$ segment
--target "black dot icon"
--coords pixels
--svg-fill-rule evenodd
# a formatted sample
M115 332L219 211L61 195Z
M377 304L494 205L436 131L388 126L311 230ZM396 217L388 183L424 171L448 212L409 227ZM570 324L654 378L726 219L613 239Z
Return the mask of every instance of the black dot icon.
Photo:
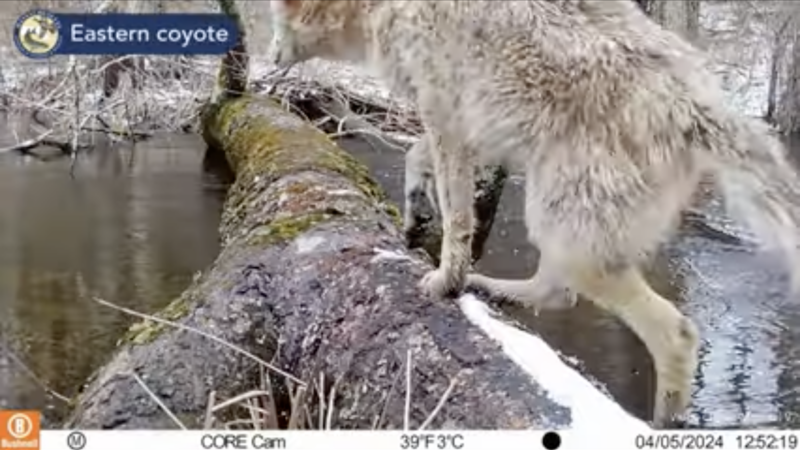
M549 431L544 434L542 438L542 443L543 447L547 450L555 450L559 448L561 444L561 438L557 432Z

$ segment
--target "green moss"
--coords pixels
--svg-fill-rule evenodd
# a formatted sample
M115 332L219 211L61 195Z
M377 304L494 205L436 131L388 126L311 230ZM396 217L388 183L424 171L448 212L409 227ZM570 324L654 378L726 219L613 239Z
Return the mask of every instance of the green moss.
M326 169L331 170L344 176L351 180L368 196L378 202L382 202L387 200L387 196L382 188L371 175L367 167L351 155L342 150L331 141L330 144L334 146L335 150L328 152L322 160L318 161Z
M252 98L246 97L241 97L236 99L224 101L220 104L214 115L215 127L222 136L226 136L232 131L231 128L235 120L239 118L252 100ZM224 70L220 70L220 76L224 78L223 75ZM218 82L225 83L224 79L220 79Z
M309 125L303 129L292 128L284 130L273 125L266 110L264 116L242 117L242 112L253 99L239 99L226 103L217 115L217 127L221 134L228 137L227 150L233 158L236 169L256 174L278 177L303 170L323 169L337 173L353 181L365 194L379 202L386 200L386 194L377 182L371 176L368 169L354 157L343 150L323 133ZM280 108L276 105L271 106L265 105L265 108ZM279 114L288 114L281 110ZM241 167L242 163L249 167Z
M264 246L271 245L278 242L284 242L293 239L314 226L333 217L335 215L328 212L315 211L310 213L301 215L278 219L267 224L261 225L252 230L248 241L248 245L255 245Z
M227 230L236 230L247 212L246 203L253 193L255 177L266 177L273 181L290 174L305 171L329 172L338 174L348 179L364 194L383 208L399 226L403 222L398 208L390 203L384 190L371 175L367 167L310 124L300 123L300 119L295 117L287 118L288 113L271 100L252 97L224 101L208 123L215 134L221 138L230 163L237 175L237 182L230 191L224 215ZM261 227L253 238L258 242L292 238L280 224L271 224ZM313 186L292 188L303 192L289 191L303 205L314 202L305 195L305 191ZM315 212L290 219L291 229L310 218L319 218ZM288 229L290 235L299 234Z
M401 213L398 207L393 203L387 201L381 204L384 211L390 216L392 220L398 227L403 228L403 218Z
M152 320L147 319L131 326L121 340L122 343L137 345L147 344L152 342L169 326ZM154 316L172 322L177 321L186 316L189 312L191 308L192 302L185 294L172 302Z

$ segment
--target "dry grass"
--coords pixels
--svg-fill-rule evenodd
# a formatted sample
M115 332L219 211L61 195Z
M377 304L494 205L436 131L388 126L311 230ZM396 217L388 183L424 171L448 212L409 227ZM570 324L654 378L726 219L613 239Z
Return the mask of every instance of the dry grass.
M337 389L341 380L336 378L327 393L325 375L320 373L317 380L304 381L279 369L273 364L259 358L248 351L204 331L174 322L119 306L95 297L98 304L138 318L159 323L212 340L239 354L258 362L260 371L259 384L251 390L228 399L218 399L216 392L210 391L203 425L204 429L250 429L254 430L269 429L306 429L333 430ZM410 349L407 353L405 368L405 396L404 429L410 430L410 420L413 358ZM131 373L132 378L181 430L188 428L147 385L139 375ZM458 377L454 377L435 407L417 430L427 429L440 412L458 382ZM290 405L288 411L281 411L278 405L279 390L273 384L272 374L280 375L285 385L284 390L289 393ZM375 417L373 428L379 427L384 417ZM316 403L317 415L312 414L312 403ZM280 420L281 416L288 416L288 420ZM307 395L311 391L314 396Z
M244 349L205 331L161 318L157 316L143 313L94 297L94 301L100 305L139 319L161 324L209 339L232 351L257 362L259 370L258 385L247 391L227 399L218 398L215 391L210 391L202 424L202 429L249 430L334 430L335 406L340 379L335 379L330 388L326 390L327 383L323 372L314 380L303 381ZM0 345L22 370L50 396L70 405L74 400L49 388L16 354L0 332ZM189 429L154 391L148 386L147 381L135 372L127 373L137 384L170 419L178 429ZM397 374L405 374L405 395L404 430L410 430L413 356L410 350L406 354L405 371ZM457 375L452 380L434 408L417 430L427 429L443 408L459 380ZM373 429L378 429L384 421L385 406L383 411L373 419ZM278 405L284 403L277 399L288 392L289 408L282 408ZM284 385L275 387L273 379L280 379ZM392 396L390 391L384 401L388 404ZM316 415L311 411L316 407Z

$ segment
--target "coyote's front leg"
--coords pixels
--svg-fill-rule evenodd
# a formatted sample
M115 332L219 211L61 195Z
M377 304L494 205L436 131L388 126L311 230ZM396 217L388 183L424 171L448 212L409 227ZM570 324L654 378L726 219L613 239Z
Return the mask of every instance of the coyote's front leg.
M405 158L404 200L404 232L409 248L424 247L426 235L432 232L428 229L435 221L437 216L441 217L438 205L437 193L433 168L430 146L436 144L429 133L425 133L420 138L406 153Z
M429 148L432 158L438 202L442 220L443 234L439 267L425 275L421 282L421 287L430 295L438 297L455 297L464 288L467 272L471 263L471 249L475 218L474 205L476 157L471 148L456 141L448 134L431 133L431 137L437 145L432 144Z

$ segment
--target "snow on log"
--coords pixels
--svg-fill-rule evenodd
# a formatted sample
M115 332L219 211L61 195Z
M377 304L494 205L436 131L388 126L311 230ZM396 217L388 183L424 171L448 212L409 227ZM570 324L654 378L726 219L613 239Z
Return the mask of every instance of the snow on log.
M499 320L484 303L469 294L456 301L432 300L421 295L416 283L432 267L429 257L407 250L396 207L390 203L366 169L317 129L269 100L246 96L227 100L208 110L204 120L204 135L212 151L223 151L237 177L229 192L220 227L222 247L217 260L177 300L158 315L180 324L201 330L267 360L279 370L307 383L306 405L314 418L319 413L320 393L334 407L327 411L333 429L399 429L405 427L435 429L557 429L568 427L620 428L645 427L560 359L543 341ZM257 387L263 365L203 335L148 321L132 327L109 362L94 375L78 399L67 426L83 428L159 429L176 427L165 408L189 428L202 428L210 391L215 391L218 402ZM283 386L282 374L271 371L272 386ZM286 394L276 388L276 404Z

